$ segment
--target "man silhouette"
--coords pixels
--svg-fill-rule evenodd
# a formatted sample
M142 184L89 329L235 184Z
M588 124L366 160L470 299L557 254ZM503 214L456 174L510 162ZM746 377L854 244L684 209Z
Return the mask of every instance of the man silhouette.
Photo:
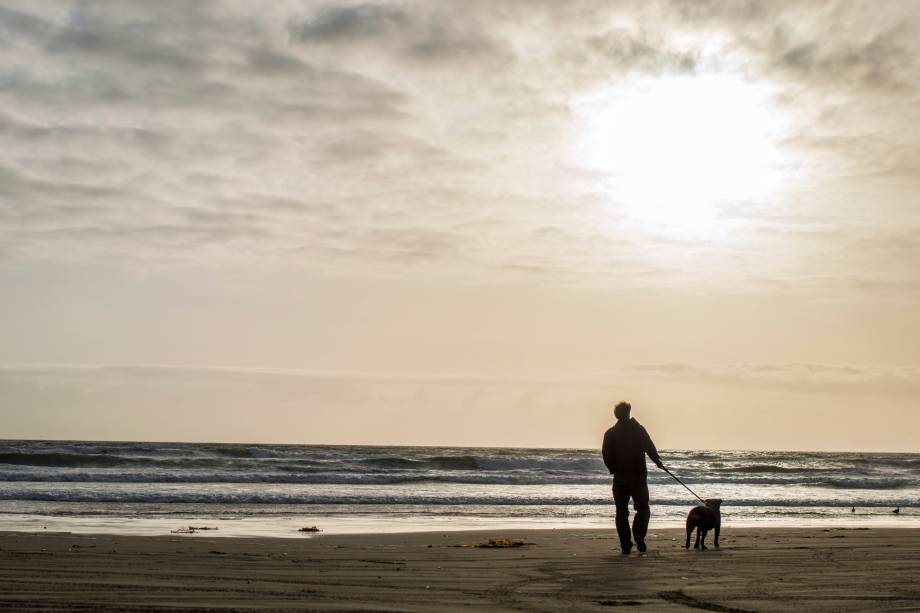
M618 423L606 431L603 441L602 453L605 464L613 477L613 495L616 507L616 526L623 554L629 554L633 546L632 538L640 552L646 552L645 539L650 518L649 495L645 457L646 453L658 467L665 469L656 448L645 428L636 420L630 417L631 405L626 402L619 402L613 411ZM636 513L630 534L628 503L631 497L633 501L634 509Z

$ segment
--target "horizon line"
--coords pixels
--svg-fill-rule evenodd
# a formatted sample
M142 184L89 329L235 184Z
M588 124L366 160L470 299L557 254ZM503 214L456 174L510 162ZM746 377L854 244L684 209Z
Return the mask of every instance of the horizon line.
M163 444L200 445L228 445L306 447L358 447L383 448L479 449L505 449L559 451L600 451L600 444L596 449L592 447L564 447L473 445L397 444L375 443L371 444L357 443L320 443L306 442L302 443L235 441L190 441L176 440L172 441L141 439L132 440L112 439L91 439L50 438L46 439L26 438L0 438L0 443L16 442L23 443L38 443L42 442L65 443ZM700 453L704 452L721 453L741 452L792 453L824 453L828 454L865 453L880 455L888 455L903 454L920 455L920 450L910 451L845 450L819 449L778 449L722 448L718 449L662 448L658 452L675 452Z

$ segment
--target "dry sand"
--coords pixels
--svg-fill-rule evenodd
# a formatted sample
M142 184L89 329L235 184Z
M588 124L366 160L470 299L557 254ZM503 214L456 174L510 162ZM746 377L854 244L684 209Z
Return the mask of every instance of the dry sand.
M257 611L302 609L348 611L685 611L689 610L726 611L920 611L920 529L728 529L723 535L722 550L684 551L680 530L656 530L649 535L649 554L619 555L613 531L553 530L330 536L277 539L218 538L208 534L143 537L8 533L0 534L0 609L20 611L150 611L211 609ZM514 550L453 547L508 536L531 544Z

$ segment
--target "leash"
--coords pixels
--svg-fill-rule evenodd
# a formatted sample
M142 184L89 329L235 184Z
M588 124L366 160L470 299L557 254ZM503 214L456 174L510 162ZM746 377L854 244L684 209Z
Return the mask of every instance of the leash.
M695 497L706 506L706 502L700 497L682 481L677 477L669 470L663 466L661 468L691 493Z

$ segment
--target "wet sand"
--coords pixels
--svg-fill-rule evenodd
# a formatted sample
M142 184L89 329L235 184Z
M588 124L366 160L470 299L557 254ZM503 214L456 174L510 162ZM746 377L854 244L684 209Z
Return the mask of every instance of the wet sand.
M647 554L620 555L613 531L583 530L546 530L326 536L280 539L217 538L207 533L155 537L8 533L0 534L0 609L20 611L155 611L184 610L263 611L289 610L358 611L851 611L920 611L920 529L788 528L725 529L720 550L685 551L680 530L652 530ZM491 538L516 538L530 544L518 548L486 549L459 546L481 543Z

